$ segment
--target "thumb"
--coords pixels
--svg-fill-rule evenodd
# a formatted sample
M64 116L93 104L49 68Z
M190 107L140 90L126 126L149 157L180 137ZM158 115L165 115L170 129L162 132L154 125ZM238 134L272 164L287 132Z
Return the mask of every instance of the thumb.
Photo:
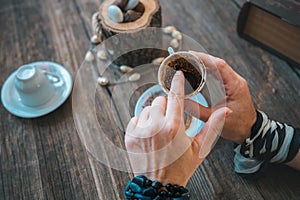
M199 155L200 159L204 158L208 155L215 143L223 128L225 122L225 118L231 114L232 112L233 111L226 107L223 107L213 112L209 118L205 125L201 130L199 134L197 134L194 138L194 143L195 141L198 147Z
M184 102L184 110L186 113L199 119L206 122L209 118L211 114L212 110L213 109L204 106L192 100L188 99L187 98Z

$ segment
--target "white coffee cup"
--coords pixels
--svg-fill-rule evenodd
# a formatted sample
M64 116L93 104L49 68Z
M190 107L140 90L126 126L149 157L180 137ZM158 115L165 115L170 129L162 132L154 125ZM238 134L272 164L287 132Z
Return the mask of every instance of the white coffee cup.
M53 73L45 71L34 65L28 64L29 65L24 65L20 67L17 71L14 82L17 91L20 97L22 103L27 106L35 107L44 104L49 101L54 94L56 89L54 84L60 80L59 76Z

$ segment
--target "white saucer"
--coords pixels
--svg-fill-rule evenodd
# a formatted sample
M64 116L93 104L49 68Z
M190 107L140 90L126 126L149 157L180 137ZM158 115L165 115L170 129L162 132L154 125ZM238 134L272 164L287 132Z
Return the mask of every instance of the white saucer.
M30 107L23 104L22 103L14 85L14 81L15 75L17 71L14 71L6 80L2 88L1 95L1 100L5 108L11 113L19 117L28 118L33 118L42 116L47 114L53 111L61 105L63 104L70 94L72 89L72 77L65 67L59 64L53 62L45 61L35 62L29 64L37 66L43 69L56 74L60 77L60 81L54 84L56 91L54 96L46 103L42 105L34 107Z
M156 97L159 96L166 96L166 95L163 91L160 85L154 85L146 90L139 98L136 104L134 112L134 115L137 116L142 112L143 108L149 105L151 105L152 100ZM192 117L192 119L191 123L189 127L186 131L186 134L190 137L194 137L203 127L205 123L202 121L194 117ZM206 107L208 107L208 103L204 97L201 93L198 93L198 94L190 98L191 99Z

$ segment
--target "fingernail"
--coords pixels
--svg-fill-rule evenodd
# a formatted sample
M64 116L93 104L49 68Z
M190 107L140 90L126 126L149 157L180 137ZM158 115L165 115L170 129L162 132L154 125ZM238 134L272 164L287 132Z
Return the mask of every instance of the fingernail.
M175 75L181 75L183 73L181 72L183 71L179 70L177 71L176 71Z
M226 111L225 115L226 115L227 118L233 111L231 109L227 108Z

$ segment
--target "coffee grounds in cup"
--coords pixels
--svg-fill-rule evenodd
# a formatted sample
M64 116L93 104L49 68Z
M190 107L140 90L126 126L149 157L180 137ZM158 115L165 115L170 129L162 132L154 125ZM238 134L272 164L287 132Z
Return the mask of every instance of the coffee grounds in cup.
M202 78L201 74L189 61L182 57L178 58L178 59L171 61L166 69L164 84L169 91L171 87L171 83L174 75L179 70L183 72L185 79L185 95L188 94L193 93L199 86L201 82Z

